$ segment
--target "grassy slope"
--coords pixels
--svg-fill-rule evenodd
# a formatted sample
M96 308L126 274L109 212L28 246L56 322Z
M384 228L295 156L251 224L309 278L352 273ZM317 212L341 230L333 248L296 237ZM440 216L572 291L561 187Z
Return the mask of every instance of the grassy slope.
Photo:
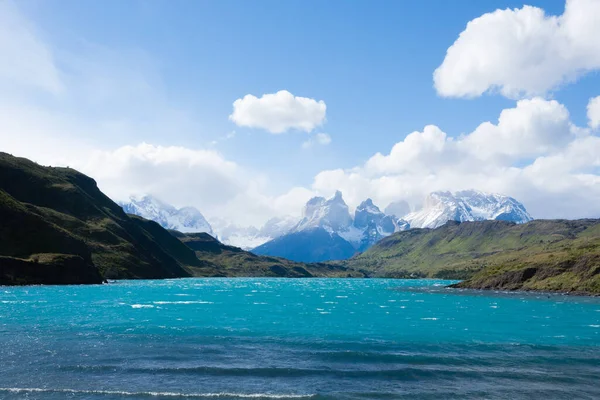
M195 268L191 269L195 276L237 276L256 277L260 276L273 277L361 277L365 275L356 271L350 270L343 266L323 263L306 264L292 261L277 257L265 256L260 256L233 246L224 245L206 233L186 234L173 231L171 233L176 236L184 243L195 251L198 258L219 267L213 271Z
M156 223L123 212L122 208L108 198L98 189L94 180L72 169L44 167L25 159L0 152L0 265L0 284L63 283L100 283L102 279L145 278L166 278L196 276L361 276L340 266L296 263L273 257L262 257L220 243L211 237L203 234L186 236L180 240Z
M400 277L419 276L461 279L472 278L460 285L467 287L571 291L600 292L600 220L537 220L526 224L519 225L498 221L469 222L460 224L452 222L436 230L418 229L398 233L384 239L367 251L347 261L345 265L351 268L367 270L371 275Z
M93 264L91 252L84 242L74 236L67 231L49 222L30 210L27 206L17 201L5 192L0 189L0 284L36 284L49 283L53 284L76 283L102 283L102 277L97 267Z
M147 229L146 221L126 215L119 206L108 198L98 189L94 180L72 169L43 167L28 160L0 153L0 210L2 221L0 255L4 256L2 266L9 267L8 258L27 260L38 254L78 255L84 258L87 265L93 264L105 278L158 278L191 276L188 266L202 267L203 263L195 258L193 251L185 246L178 248L179 241L169 235L157 235L158 230ZM71 283L78 283L78 278L74 276ZM16 271L12 260L12 272ZM14 221L9 225L4 221Z

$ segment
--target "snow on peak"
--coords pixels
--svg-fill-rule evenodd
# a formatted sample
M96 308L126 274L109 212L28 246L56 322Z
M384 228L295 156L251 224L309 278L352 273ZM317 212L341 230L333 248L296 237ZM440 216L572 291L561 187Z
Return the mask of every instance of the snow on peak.
M130 214L134 214L156 222L167 229L172 229L184 232L204 232L213 235L213 230L200 211L193 207L185 207L178 209L150 195L142 196L131 196L128 203L119 203L125 212Z
M466 190L453 193L448 191L442 191L430 193L425 200L423 209L406 215L404 219L409 222L412 228L436 228L443 225L450 220L462 222L467 221L500 220L522 223L533 220L522 204L513 198L505 195L488 193L472 190Z
M337 234L358 250L364 250L380 239L400 230L406 230L410 226L404 221L400 220L394 216L385 215L369 198L364 201L356 208L354 219L351 215L340 191L336 191L335 195L329 199L321 197L314 197L307 202L303 212L303 218L291 231L295 232L317 228L323 228L331 234Z
M340 191L336 191L335 195L331 199L326 199L322 197L314 197L308 201L304 209L302 218L292 230L299 231L320 227L330 232L335 232L347 229L352 223L352 218L349 212L348 207L344 201Z
M353 224L354 228L362 231L358 245L359 251L364 251L383 237L388 236L395 232L408 229L410 225L404 221L392 215L387 215L380 210L369 197L359 205L356 210Z

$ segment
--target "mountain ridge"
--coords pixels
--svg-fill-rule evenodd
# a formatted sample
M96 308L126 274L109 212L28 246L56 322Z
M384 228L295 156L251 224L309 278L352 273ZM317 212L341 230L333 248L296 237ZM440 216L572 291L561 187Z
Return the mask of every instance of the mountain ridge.
M338 265L308 265L270 257L261 257L240 249L234 251L208 235L222 250L218 258L201 249L191 249L181 237L184 233L178 233L178 238L156 222L124 212L123 208L101 193L93 179L70 168L44 167L24 158L18 158L6 153L0 153L0 256L0 285L43 284L78 284L101 283L106 279L157 279L199 276L365 276Z
M465 190L456 192L440 191L430 193L426 198L422 209L411 213L403 217L413 228L437 228L449 221L456 221L460 222L490 220L501 220L519 223L529 222L533 219L522 204L515 199L509 196L472 190Z

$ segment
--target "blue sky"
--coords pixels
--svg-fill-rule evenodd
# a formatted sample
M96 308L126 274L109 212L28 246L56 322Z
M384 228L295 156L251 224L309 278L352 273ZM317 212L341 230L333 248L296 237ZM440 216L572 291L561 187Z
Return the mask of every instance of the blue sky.
M126 1L22 0L0 11L27 23L28 31L50 55L61 89L52 94L23 89L11 81L5 102L43 110L45 115L61 115L60 123L73 127L77 134L60 136L64 130L52 139L72 142L74 136L89 150L109 152L124 146L136 146L143 142L156 146L171 146L213 152L249 175L266 203L274 203L295 187L302 201L310 194L332 194L335 182L326 187L315 179L322 171L361 169L376 153L389 154L394 144L402 142L408 134L433 123L451 137L470 134L485 120L497 124L501 110L514 108L517 101L539 97L547 101L555 100L568 110L570 123L589 130L586 107L590 99L600 94L600 79L593 59L581 74L579 65L569 66L564 82L538 91L508 97L492 89L479 97L442 96L434 86L433 73L444 61L447 51L472 20L497 9L521 9L526 4L544 9L547 15L562 15L565 1L425 1L421 2L271 1L191 1L169 2ZM327 104L326 121L309 133L294 129L275 135L264 129L238 126L229 119L234 101L250 94L259 97L283 90ZM365 189L369 184L349 195L353 204L363 195L389 202L403 197L415 203L424 190L390 192L385 188ZM42 162L75 165L94 176L95 170L79 160L41 150L26 155ZM515 158L504 167L525 167L539 157L552 155L549 149ZM319 133L329 134L332 143L304 148L302 143ZM113 197L125 196L123 188L113 190L100 171L95 176ZM481 189L507 192L508 182L494 186L481 185ZM166 199L176 203L189 202L200 194ZM194 205L220 213L229 213L198 200ZM539 215L549 215L567 200L561 199L553 210L539 208ZM213 187L218 190L237 196L236 189ZM515 195L531 193L532 188L515 190ZM285 213L273 209L263 215ZM174 188L158 190L163 196ZM440 189L443 185L435 183L430 189ZM197 187L201 193L212 187ZM588 215L600 211L587 208ZM28 147L15 145L8 150ZM490 49L495 36L490 35Z

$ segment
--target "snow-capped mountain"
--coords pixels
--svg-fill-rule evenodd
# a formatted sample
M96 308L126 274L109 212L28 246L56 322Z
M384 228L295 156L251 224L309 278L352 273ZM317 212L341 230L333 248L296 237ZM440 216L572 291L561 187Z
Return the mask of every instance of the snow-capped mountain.
M352 225L352 219L347 206L343 199L341 191L336 191L335 195L329 199L322 197L315 197L309 200L306 204L303 213L303 217L291 231L296 232L316 228L322 228L331 233L345 231Z
M273 239L281 236L289 232L294 227L298 224L298 217L290 216L286 216L282 217L275 217L268 220L259 231L260 236Z
M128 203L119 203L125 212L130 214L134 214L156 222L167 229L173 229L182 232L204 232L213 235L213 231L211 226L200 212L195 207L185 207L178 209L161 201L151 195L146 195L141 197L131 196Z
M350 213L348 207L344 201L341 192L337 191L332 198L316 197L309 200L305 206L301 220L284 235L254 249L256 254L279 256L299 261L311 262L350 257L357 251L363 251L380 239L397 231L408 229L409 225L396 217L384 214L369 198L358 206L353 219Z
M370 198L361 203L356 210L353 225L354 229L361 232L359 243L354 243L355 246L358 245L358 250L363 251L367 249L382 238L390 235L395 232L405 230L409 228L409 224L405 221L398 218L393 215L387 215L381 211L378 207L374 205Z
M460 221L500 220L524 223L532 220L532 218L521 203L511 197L503 195L486 193L472 190L467 190L454 193L448 192L434 192L428 195L421 210L408 214L402 218L409 223L411 228L436 228L443 225L449 220Z
M268 238L262 239L258 237L259 231L255 226L240 226L228 220L220 218L211 218L210 223L213 228L214 236L221 242L225 244L245 249L249 249L259 245L268 240Z

